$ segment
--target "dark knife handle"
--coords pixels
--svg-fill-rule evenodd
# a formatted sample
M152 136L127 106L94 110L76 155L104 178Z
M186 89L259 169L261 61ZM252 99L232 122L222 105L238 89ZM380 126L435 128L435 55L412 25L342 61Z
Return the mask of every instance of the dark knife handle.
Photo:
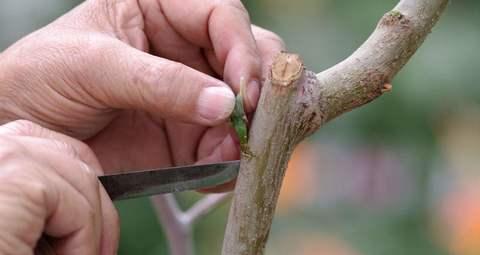
M34 252L34 255L56 255L56 254L53 248L50 244L46 236L44 235L42 235L42 236L37 243L37 247L36 245Z

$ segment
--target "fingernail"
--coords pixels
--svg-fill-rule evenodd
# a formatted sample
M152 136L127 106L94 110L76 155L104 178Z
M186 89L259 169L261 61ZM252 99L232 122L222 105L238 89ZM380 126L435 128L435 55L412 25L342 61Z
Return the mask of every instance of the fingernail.
M214 86L203 89L198 98L197 104L198 108L197 109L200 116L205 119L213 121L227 119L225 118L229 117L234 108L235 102L235 97L232 90L227 87Z
M249 82L247 89L247 95L249 102L250 107L252 107L248 110L253 111L257 106L260 95L260 86L258 81L257 80L253 80Z

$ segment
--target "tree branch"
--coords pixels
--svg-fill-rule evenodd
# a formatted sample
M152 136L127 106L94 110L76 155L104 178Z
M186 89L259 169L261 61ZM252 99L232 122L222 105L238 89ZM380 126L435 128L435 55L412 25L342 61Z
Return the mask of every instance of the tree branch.
M378 24L375 30L362 46L344 61L318 74L317 77L320 83L321 96L318 100L320 111L324 113L324 122L332 119L345 112L369 102L391 89L389 85L393 78L417 50L430 32L448 3L448 0L402 0L393 10L385 14Z
M317 75L312 72L304 70L303 63L297 55L282 53L274 60L269 74L263 86L261 95L251 128L248 145L251 153L243 156L227 226L222 251L222 255L255 255L262 254L267 240L285 170L291 153L297 144L307 136L317 130L324 123L343 113L369 102L391 88L390 81L416 51L438 19L447 4L448 0L402 0L393 11L386 13L368 40L354 53L347 59L333 67Z
M168 240L170 255L193 255L194 251L191 225L185 224L181 220L183 213L178 206L177 202L173 194L166 194L152 197L151 199L155 208L157 216L164 230Z
M168 240L170 252L171 255L193 255L194 253L193 235L192 230L193 226L199 219L207 214L223 202L227 200L231 195L230 193L224 193L220 194L214 194L206 195L185 212L180 209L176 200L173 194L158 195L151 198L153 204L158 218L162 225Z
M219 205L224 202L231 197L232 193L221 193L219 194L214 194L208 195L203 198L197 202L187 211L183 215L183 222L188 225L192 225L202 217L206 215L214 209Z

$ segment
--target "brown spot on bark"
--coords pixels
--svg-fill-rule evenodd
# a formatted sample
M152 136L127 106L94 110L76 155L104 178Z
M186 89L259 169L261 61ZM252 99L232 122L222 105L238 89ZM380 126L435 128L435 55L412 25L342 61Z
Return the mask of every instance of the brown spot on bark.
M382 93L390 92L391 91L393 87L392 84L388 83L385 83L383 86L383 88L381 90Z
M380 25L389 26L400 25L403 27L408 26L410 23L410 21L405 15L398 11L394 10L385 14L383 18L380 21Z

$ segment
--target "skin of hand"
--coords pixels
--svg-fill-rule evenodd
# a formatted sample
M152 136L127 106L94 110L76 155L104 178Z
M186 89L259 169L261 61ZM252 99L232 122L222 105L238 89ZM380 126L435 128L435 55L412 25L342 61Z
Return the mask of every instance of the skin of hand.
M32 254L37 242L44 232L49 237L49 241L56 254L83 255L92 254L112 255L116 254L119 237L119 224L117 212L107 194L97 179L97 175L102 173L102 169L94 154L86 144L62 134L45 129L31 122L22 120L0 125L0 254L17 254L22 255Z
M47 26L25 37L0 54L0 123L18 119L27 119L53 130L69 135L86 142L96 154L106 172L120 171L165 166L215 162L238 159L239 155L238 142L226 121L234 106L234 91L238 93L240 77L246 77L248 81L245 103L248 112L253 112L259 97L259 81L275 55L285 48L281 39L273 33L250 24L248 13L239 0L88 0Z

